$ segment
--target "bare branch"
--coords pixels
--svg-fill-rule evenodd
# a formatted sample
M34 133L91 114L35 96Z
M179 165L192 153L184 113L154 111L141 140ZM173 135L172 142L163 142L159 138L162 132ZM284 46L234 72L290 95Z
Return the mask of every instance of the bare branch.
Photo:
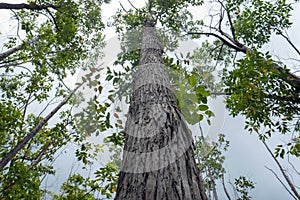
M284 169L283 168L280 163L274 155L273 153L270 149L267 144L264 140L261 140L267 150L279 168L284 178L292 191L294 195L292 195L293 197L296 196L299 200L300 198L300 196L298 192L297 191L297 190Z
M22 9L37 10L43 10L49 8L51 8L56 10L64 6L62 4L60 5L47 4L43 5L31 4L27 4L23 3L19 4L0 3L0 9L5 9L18 10Z
M238 41L236 39L235 33L235 29L233 25L233 24L229 11L228 11L223 3L224 2L222 2L219 0L218 1L226 12L227 14L228 19L230 26L230 28L232 35L234 41Z
M226 45L231 48L235 49L236 51L245 53L250 50L250 49L245 46L241 47L237 46L236 45L231 43L233 41L229 41L223 37L215 33L207 32L188 32L188 34L193 35L200 35L213 36L217 38L221 41Z
M127 0L132 7L136 10L138 10L132 3L130 0Z
M128 12L124 7L120 1L119 3L121 7L124 12L128 13Z
M275 172L275 171L271 169L266 166L264 167L269 170L276 178L286 190L293 198L297 200L297 199L293 194L287 187L283 182L278 176Z
M300 172L296 169L294 165L290 160L290 155L288 155L288 162L296 173L297 173L298 176L300 176Z
M225 184L224 175L222 177L222 182L223 188L227 198L229 199L227 200L231 200L231 198Z
M298 50L297 48L294 44L290 39L288 36L289 35L285 35L281 33L280 35L284 38L286 39L286 40L298 54L299 56L300 54L299 48Z

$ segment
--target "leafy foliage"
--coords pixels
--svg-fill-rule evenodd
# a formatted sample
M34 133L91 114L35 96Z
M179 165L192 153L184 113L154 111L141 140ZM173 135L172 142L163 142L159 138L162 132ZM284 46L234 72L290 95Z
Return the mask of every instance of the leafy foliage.
M236 187L236 190L239 194L239 198L238 196L237 200L247 200L251 199L251 196L249 196L249 192L255 187L253 182L252 181L247 179L246 177L242 176L238 178L236 178L234 183Z
M204 184L207 191L208 196L211 197L211 191L215 196L217 181L222 182L224 188L226 188L224 177L227 172L223 165L224 165L225 158L224 153L228 150L230 142L226 139L224 134L220 134L217 142L210 142L202 136L196 140L195 149L195 155L197 159L197 163L203 175ZM234 191L232 192L239 194L237 198L238 200L247 199L251 199L249 192L255 188L255 184L250 180L243 176L239 176L241 177L235 178L234 184L232 184ZM230 195L229 193L226 195Z
M102 1L81 0L77 1L69 0L62 0L56 1L48 0L46 1L28 1L28 5L53 5L57 8L49 8L40 10L30 9L11 10L11 17L18 25L14 33L7 36L0 58L0 109L1 113L0 120L0 155L1 159L5 156L42 121L49 111L71 92L64 79L69 75L74 75L80 67L91 70L95 68L103 43L103 36L101 32L105 26L101 20L101 9ZM79 128L71 111L71 106L68 107L58 113L58 119L56 123L51 122L40 129L37 135L31 139L29 143L15 155L5 167L0 169L0 198L11 199L40 199L46 192L41 187L44 177L55 173L53 166L57 153L65 146L70 143L78 145L77 156L84 164L90 163L101 149L88 143L84 142L84 135ZM80 177L74 175L69 182L83 184L79 181ZM72 105L79 100L74 96L68 103ZM71 194L71 189L65 188ZM82 62L87 58L89 62Z
M273 2L268 1L256 0L252 0L248 1L244 0L235 1L231 0L226 0L226 9L231 15L232 20L235 31L236 39L240 39L247 45L251 47L262 47L262 45L268 43L271 35L274 31L277 34L281 34L283 30L289 28L292 24L289 19L291 15L292 6L284 1L286 0L281 0Z
M258 52L249 52L245 58L241 59L236 62L236 69L229 72L228 76L224 76L224 83L228 86L225 91L230 94L226 101L228 109L229 107L232 115L242 114L246 116L247 120L245 128L251 132L254 131L260 134L260 129L262 126L268 128L264 135L261 134L261 140L271 136L275 131L284 134L294 131L296 131L292 129L295 122L295 116L299 116L298 100L298 91L289 83L284 81L289 75L289 70L285 68L280 71L274 68L274 63L268 53L264 55ZM296 155L295 147L292 147L294 150L293 154ZM283 157L284 153L280 155Z

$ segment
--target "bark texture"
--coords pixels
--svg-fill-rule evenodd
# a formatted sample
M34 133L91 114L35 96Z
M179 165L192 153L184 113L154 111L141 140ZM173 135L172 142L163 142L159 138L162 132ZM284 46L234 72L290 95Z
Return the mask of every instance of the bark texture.
M125 144L123 154L123 163L118 182L116 200L203 200L207 199L204 192L199 170L196 165L193 153L193 140L189 129L178 109L175 97L171 87L168 73L162 59L162 48L156 34L152 24L147 24L143 30L140 54L140 61L138 69L134 76L134 91L132 97L125 129Z

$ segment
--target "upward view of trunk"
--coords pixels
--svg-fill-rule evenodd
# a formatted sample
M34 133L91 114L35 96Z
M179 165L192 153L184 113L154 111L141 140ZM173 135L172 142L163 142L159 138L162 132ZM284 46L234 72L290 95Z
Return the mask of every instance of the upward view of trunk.
M134 76L132 97L125 129L125 144L123 154L123 163L118 182L118 186L115 200L202 200L206 200L203 184L200 176L200 172L196 165L193 153L193 143L191 133L178 108L174 94L172 90L167 70L163 63L162 54L162 47L156 35L153 23L146 23L142 33L142 42L140 52L140 61L138 69Z

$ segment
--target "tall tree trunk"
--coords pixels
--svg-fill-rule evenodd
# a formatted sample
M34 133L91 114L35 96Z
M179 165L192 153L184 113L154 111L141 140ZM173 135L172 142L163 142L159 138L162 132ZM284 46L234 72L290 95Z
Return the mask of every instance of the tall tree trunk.
M193 140L189 129L178 109L175 97L171 87L168 73L163 63L162 54L162 48L155 32L153 23L146 23L142 35L142 41L140 53L140 61L138 71L134 74L133 93L125 129L125 144L123 154L123 163L118 182L116 200L207 200L200 175L200 171L196 165L193 152Z

